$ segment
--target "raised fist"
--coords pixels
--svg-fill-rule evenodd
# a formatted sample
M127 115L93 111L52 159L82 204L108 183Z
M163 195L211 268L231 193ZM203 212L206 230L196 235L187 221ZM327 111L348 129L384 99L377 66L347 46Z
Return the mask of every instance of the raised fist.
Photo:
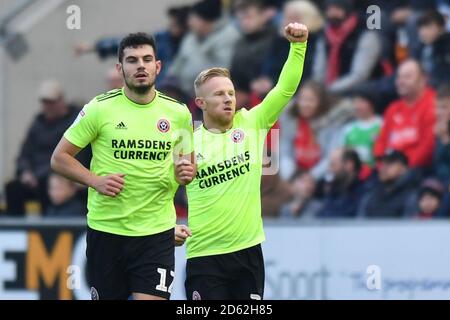
M308 29L305 25L298 23L289 23L285 28L285 35L286 39L290 42L304 42L307 40L308 36Z

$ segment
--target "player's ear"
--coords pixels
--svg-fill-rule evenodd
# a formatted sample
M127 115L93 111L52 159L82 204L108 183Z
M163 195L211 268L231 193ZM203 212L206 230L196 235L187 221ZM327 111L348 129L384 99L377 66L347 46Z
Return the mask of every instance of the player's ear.
M205 103L204 99L200 97L196 97L195 100L195 102L196 106L203 110L205 110Z
M117 71L121 74L122 74L122 64L120 63L116 63L116 67L115 65Z
M161 60L157 60L156 63L156 74L157 76L160 72L162 67L162 63Z

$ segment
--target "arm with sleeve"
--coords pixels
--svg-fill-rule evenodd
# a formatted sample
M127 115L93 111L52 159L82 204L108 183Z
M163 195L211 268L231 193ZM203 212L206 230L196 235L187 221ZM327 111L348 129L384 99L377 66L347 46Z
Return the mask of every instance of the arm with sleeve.
M284 65L277 83L275 87L270 91L262 102L251 110L249 111L256 115L259 120L261 127L270 128L277 120L284 108L295 93L301 80L307 45L307 42L294 42L290 44L289 55Z

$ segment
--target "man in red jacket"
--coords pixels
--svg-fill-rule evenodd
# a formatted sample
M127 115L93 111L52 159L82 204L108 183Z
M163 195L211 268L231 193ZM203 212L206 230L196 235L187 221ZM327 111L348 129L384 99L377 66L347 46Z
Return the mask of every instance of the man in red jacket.
M384 115L384 121L383 126L374 146L374 153L376 157L382 156L387 149L392 149L401 151L408 157L410 167L415 168L430 165L434 148L434 135L433 130L435 122L435 92L427 86L426 76L420 64L414 60L408 60L399 65L398 74L396 80L396 86L400 99L393 102L387 109Z

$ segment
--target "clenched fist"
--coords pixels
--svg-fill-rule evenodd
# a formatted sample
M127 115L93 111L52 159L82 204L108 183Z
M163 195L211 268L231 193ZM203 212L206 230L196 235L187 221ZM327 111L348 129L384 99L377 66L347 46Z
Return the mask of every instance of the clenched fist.
M188 237L192 236L192 233L188 227L184 225L176 225L175 230L175 246L182 246L185 242Z
M196 173L196 166L188 160L186 159L181 159L180 161L175 164L175 175L177 182L181 185L186 185L190 183L195 177Z
M308 29L305 25L298 23L289 23L285 28L285 35L286 39L290 42L304 42L307 40L308 36Z
M117 174L112 174L105 176L96 176L96 177L92 184L89 185L101 194L112 197L116 197L122 190L124 186L125 180L125 174L121 173L115 173Z

